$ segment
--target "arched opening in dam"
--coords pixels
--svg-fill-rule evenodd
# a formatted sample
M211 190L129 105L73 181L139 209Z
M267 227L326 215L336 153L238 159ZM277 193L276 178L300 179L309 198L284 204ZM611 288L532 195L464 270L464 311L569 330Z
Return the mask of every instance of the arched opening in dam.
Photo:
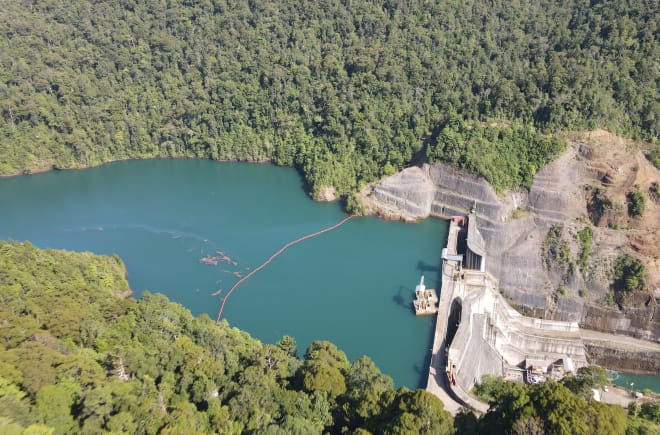
M461 319L462 307L462 302L460 298L455 298L452 303L449 316L447 326L446 345L447 349L452 343L452 342L460 324Z

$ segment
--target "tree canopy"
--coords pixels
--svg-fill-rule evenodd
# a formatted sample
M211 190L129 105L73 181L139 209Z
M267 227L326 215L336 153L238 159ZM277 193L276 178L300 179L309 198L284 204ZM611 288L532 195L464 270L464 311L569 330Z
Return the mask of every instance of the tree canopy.
M347 430L380 433L400 425L404 415L407 428L423 427L436 433L451 433L452 419L439 400L424 391L394 390L394 384L367 356L350 363L343 352L327 341L312 342L301 361L296 357L295 340L286 336L277 344L263 344L223 322L217 325L206 315L194 318L189 311L159 294L144 293L140 299L127 298L124 266L118 258L38 249L28 243L0 242L0 426L12 433L205 433L340 433Z
M639 411L639 417L632 413L627 414L623 407L616 405L610 405L593 400L592 388L610 384L609 375L604 369L597 367L583 367L574 375L570 375L559 382L548 380L542 383L528 386L494 377L485 376L480 384L475 385L475 393L490 404L490 410L478 420L468 412L460 413L455 420L457 433L500 434L564 434L568 435L585 434L635 434L654 433L660 430L654 412L657 407L657 402L649 402L645 407L646 411ZM638 409L632 406L628 409Z
M404 1L295 1L265 2L209 0L193 2L125 1L112 2L43 0L5 3L0 18L0 175L39 169L82 167L116 159L181 156L229 160L260 160L299 167L315 195L325 186L335 186L340 194L350 193L366 183L429 156L482 174L498 188L528 186L533 173L561 149L561 142L547 134L600 126L630 137L657 141L660 124L658 4L644 0L586 2L574 0L511 1L453 0L440 2Z
M496 434L503 433L604 434L635 433L651 433L658 428L659 407L655 401L630 410L628 417L622 407L591 402L591 388L609 383L608 372L596 367L583 368L561 381L528 386L486 376L475 392L491 405L489 411L479 418L467 411L452 419L439 399L423 390L394 389L393 380L382 373L366 355L350 363L344 352L328 341L314 341L299 360L294 339L286 335L277 344L263 344L223 321L218 325L206 315L195 317L186 309L161 295L145 292L139 300L128 297L125 270L120 258L51 250L41 250L28 243L0 242L0 423L3 433L27 434L94 433L234 433L311 434L315 433L398 434Z

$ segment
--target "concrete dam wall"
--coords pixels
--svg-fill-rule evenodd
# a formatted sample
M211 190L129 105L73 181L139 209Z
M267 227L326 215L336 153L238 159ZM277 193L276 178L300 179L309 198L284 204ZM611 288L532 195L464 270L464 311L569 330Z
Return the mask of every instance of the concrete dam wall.
M577 258L580 247L572 238L580 230L589 224L585 183L592 182L589 167L582 155L580 146L572 145L566 153L537 173L529 192L505 192L498 195L484 179L453 168L445 164L426 165L406 169L385 179L362 196L368 211L386 218L414 221L431 216L446 218L465 215L474 207L477 225L483 237L487 256L486 271L498 278L500 291L521 311L538 317L579 323L580 327L628 335L660 342L660 314L655 300L636 311L605 308L596 303L609 292L612 265L628 239L624 232L593 226L593 247L586 273L578 270L567 278L560 271L548 267L542 256L543 245L552 224L563 224L573 259ZM556 296L561 287L561 298Z

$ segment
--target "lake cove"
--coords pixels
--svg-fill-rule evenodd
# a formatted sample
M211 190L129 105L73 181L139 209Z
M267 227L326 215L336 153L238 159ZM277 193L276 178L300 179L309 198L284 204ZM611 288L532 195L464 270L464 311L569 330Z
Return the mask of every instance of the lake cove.
M215 319L222 298L232 285L290 241L338 223L346 216L338 203L315 203L305 194L302 180L294 170L267 165L189 160L148 160L120 162L82 171L60 171L0 180L0 239L29 240L37 246L120 255L126 264L130 284L137 297L142 290L160 292L189 308L195 314L205 313ZM427 286L438 288L440 255L446 240L447 223L433 218L417 224L386 222L373 218L356 218L331 231L291 247L243 284L228 299L222 317L266 343L274 343L284 335L294 336L301 354L312 340L328 339L345 351L351 360L368 354L383 372L393 377L397 386L425 387L435 318L414 316L411 306L414 287L423 272Z

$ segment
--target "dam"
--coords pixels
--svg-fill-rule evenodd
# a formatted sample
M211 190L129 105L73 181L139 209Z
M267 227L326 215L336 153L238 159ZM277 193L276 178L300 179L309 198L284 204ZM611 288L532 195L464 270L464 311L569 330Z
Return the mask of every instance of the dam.
M501 376L507 379L538 383L547 376L560 377L567 371L573 371L588 364L584 345L577 322L545 320L523 316L513 309L499 292L497 279L485 270L486 258L483 239L476 225L476 217L473 210L468 216L454 216L450 223L447 245L442 254L442 284L437 312L436 328L426 390L443 400L446 409L455 415L464 405L485 413L489 405L479 401L467 392L486 374Z

